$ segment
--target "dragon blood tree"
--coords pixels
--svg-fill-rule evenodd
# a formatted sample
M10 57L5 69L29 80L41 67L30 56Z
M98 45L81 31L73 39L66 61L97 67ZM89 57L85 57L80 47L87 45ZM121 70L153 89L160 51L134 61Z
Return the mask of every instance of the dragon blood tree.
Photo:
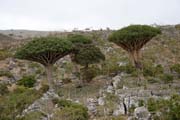
M113 42L128 52L133 62L134 66L138 69L142 69L142 66L140 60L140 51L142 47L154 37L161 33L160 29L146 25L131 25L127 27L126 27L112 33L109 37L109 41Z
M53 87L53 74L52 76L53 68L52 70L53 64L57 61L61 58L62 58L67 55L71 53L72 49L72 43L69 41L63 38L53 37L54 36L50 36L46 37L43 37L35 38L31 41L25 45L18 49L15 55L16 58L21 59L28 60L40 63L45 67L47 75L47 79L51 90Z
M88 73L90 75L89 71L90 72L88 69L90 64L95 64L105 60L105 56L98 47L97 47L92 44L88 44L81 46L76 52L73 57L72 61L82 66L84 66L83 70L82 68L83 72L81 73L85 74L85 77Z

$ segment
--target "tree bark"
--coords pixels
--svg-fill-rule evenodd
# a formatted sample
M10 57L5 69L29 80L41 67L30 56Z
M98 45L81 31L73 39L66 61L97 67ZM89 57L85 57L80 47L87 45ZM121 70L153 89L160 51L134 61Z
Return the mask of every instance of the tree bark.
M131 60L133 64L136 68L136 69L140 69L141 70L142 69L142 65L140 61L140 56L141 58L140 53L140 51L138 50L133 50L135 51L130 51L129 53Z
M46 70L47 78L50 90L54 89L53 88L53 73L52 75L53 71L53 66L54 65L50 64L46 66L45 65Z

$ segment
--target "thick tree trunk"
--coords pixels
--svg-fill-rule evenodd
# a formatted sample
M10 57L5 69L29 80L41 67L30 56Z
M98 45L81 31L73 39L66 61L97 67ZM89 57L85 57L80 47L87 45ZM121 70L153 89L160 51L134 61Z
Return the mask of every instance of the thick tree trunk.
M144 80L144 77L142 72L143 70L142 63L141 65L140 58L141 60L140 50L137 50L129 52L130 57L133 64L137 70L138 76L138 78L137 85L141 85L142 80Z
M47 78L50 89L51 91L53 88L53 73L52 75L53 71L53 66L54 65L50 64L46 66L45 65L46 70Z
M138 50L134 51L129 52L130 57L133 64L136 68L141 70L142 69L142 65L140 61L141 56L140 55L140 51Z

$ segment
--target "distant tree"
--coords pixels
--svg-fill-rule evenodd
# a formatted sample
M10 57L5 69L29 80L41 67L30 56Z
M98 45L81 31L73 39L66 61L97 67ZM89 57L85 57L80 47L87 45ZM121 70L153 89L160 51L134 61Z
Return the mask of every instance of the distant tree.
M146 25L131 25L127 27L126 27L112 33L113 34L109 36L109 41L113 42L119 46L121 47L128 52L133 61L134 66L139 69L143 68L142 67L140 61L140 51L143 46L154 37L159 34L161 33L160 29Z
M68 40L72 42L75 48L78 49L80 45L81 46L87 44L91 44L92 42L92 40L87 36L79 34L69 34L68 36Z
M85 45L92 44L92 40L87 36L79 34L69 34L68 36L68 40L72 42L73 44L73 51L71 55L70 53L71 58L74 63L75 64L79 64L73 60L76 58L74 58L78 53L82 46L83 47ZM79 66L75 65L76 69L76 72L80 72L78 67Z
M53 86L52 73L53 72L52 68L54 63L61 58L69 54L72 50L72 43L69 41L63 38L54 37L52 36L48 36L50 37L45 37L35 38L27 44L22 47L16 52L15 56L16 58L28 60L33 61L40 63L45 67L47 74L47 79L49 83L50 86L50 90Z
M85 67L83 68L88 68L89 64L93 64L98 63L103 60L105 60L105 56L104 55L99 48L91 44L87 45L85 45L80 48L79 49L75 55L74 54L74 58L73 61L76 62L76 63L81 65Z
M80 47L76 53L75 52L73 59L72 57L72 61L82 66L84 66L84 68L80 70L84 70L81 73L84 80L89 81L95 76L95 72L94 74L95 71L92 69L88 69L90 64L100 63L98 62L105 60L105 56L104 55L99 48L91 44L86 44L88 45L84 45Z

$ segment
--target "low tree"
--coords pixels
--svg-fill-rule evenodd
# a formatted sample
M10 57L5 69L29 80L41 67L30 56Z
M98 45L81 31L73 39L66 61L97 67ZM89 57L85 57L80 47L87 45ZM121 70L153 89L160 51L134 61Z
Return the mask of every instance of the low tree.
M53 79L52 72L53 72L52 68L56 61L65 56L69 54L72 50L72 43L69 41L63 38L53 37L54 36L51 36L47 37L43 37L35 38L27 44L23 46L16 52L15 56L16 58L28 60L33 61L40 63L45 67L47 74L47 79L49 83L51 90L53 87Z
M81 74L80 68L79 70L78 64L75 60L75 55L77 55L79 51L83 46L84 48L84 45L88 45L92 44L92 40L90 39L91 38L85 35L77 34L69 34L68 36L68 40L72 42L73 44L73 50L72 54L70 54L73 64L74 63L76 71L77 74L78 72L78 76L80 80L81 79L80 72Z
M84 68L80 70L83 70L82 73L84 79L86 79L86 81L90 81L92 78L93 76L94 78L94 71L88 69L90 64L100 63L98 62L105 60L105 56L104 55L99 48L91 44L86 44L88 45L84 45L80 47L82 48L78 48L80 49L75 53L73 58L72 61L82 66L84 66Z
M70 41L77 47L79 46L77 45L91 44L92 42L92 40L88 37L84 35L78 34L72 34L68 35L69 42Z
M113 42L119 46L121 47L128 52L133 61L134 66L139 69L143 68L142 67L140 61L140 51L143 46L154 37L159 34L161 33L160 29L146 25L131 25L127 27L126 27L112 33L113 34L109 36L109 41Z
M89 65L89 64L93 64L98 63L103 60L105 60L105 56L104 55L99 48L93 45L88 44L90 45L85 45L80 48L79 49L75 55L74 54L74 58L73 61L76 62L76 63L81 65L84 66L85 69L87 69Z

